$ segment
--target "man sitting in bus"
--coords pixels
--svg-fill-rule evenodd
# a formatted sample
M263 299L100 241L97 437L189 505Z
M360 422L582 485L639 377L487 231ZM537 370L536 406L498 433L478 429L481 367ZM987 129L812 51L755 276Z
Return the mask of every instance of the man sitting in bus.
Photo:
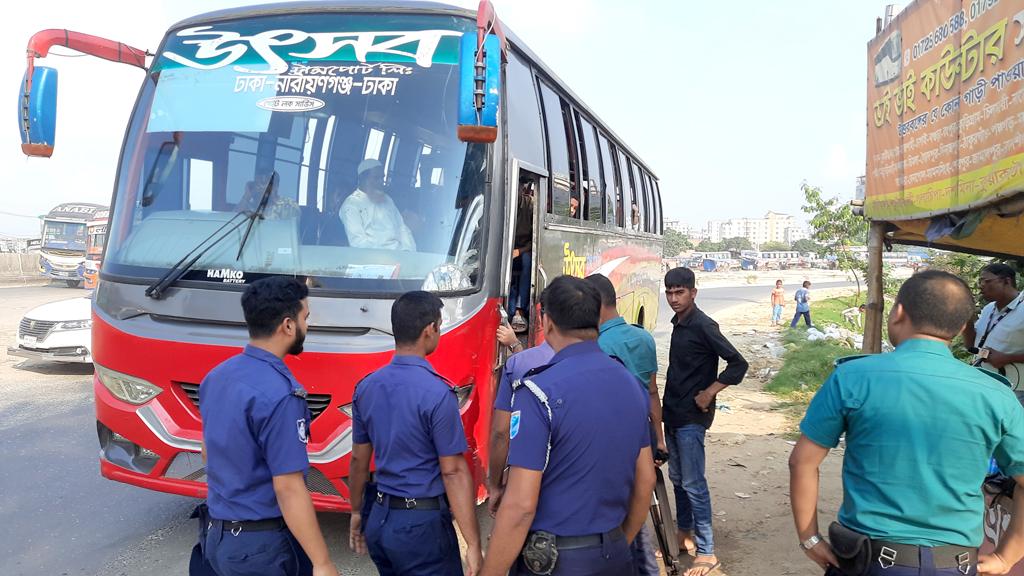
M380 162L372 159L365 159L359 165L357 171L358 187L342 204L339 216L346 229L349 245L354 247L412 251L416 250L415 240L393 201L384 191L384 171Z

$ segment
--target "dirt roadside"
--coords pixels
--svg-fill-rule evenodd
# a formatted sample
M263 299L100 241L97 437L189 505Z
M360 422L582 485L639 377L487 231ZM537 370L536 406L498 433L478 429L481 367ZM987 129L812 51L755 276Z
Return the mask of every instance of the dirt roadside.
M799 549L790 511L788 459L800 415L774 396L763 391L770 370L778 370L783 362L765 344L779 342L780 330L769 326L769 307L766 294L765 304L741 304L715 315L724 333L749 362L750 368L744 382L722 392L719 397L719 409L707 439L707 476L711 491L717 553L723 565L718 573L728 576L759 576L765 574L816 576L822 573ZM821 473L820 522L823 531L834 518L841 501L841 475L842 449L836 449L824 462ZM815 291L816 300L851 293L849 289ZM668 338L659 342L659 365L668 365Z

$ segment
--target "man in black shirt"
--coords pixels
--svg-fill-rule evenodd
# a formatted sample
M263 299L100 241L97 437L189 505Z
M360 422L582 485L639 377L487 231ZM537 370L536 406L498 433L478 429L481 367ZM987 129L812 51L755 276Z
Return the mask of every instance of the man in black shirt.
M748 368L747 362L722 334L717 323L694 305L697 292L693 270L681 267L670 270L665 276L666 298L674 313L667 379L663 402L663 418L670 457L669 474L674 487L677 510L677 522L681 549L696 550L696 559L686 576L704 576L719 567L713 544L711 500L705 474L705 436L713 421L716 407L715 398L726 386L740 383ZM718 374L719 358L727 361L727 368Z

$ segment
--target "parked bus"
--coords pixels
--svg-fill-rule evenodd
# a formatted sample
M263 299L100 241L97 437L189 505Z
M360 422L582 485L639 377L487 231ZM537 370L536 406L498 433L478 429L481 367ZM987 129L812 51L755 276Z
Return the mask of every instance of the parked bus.
M41 274L52 279L64 280L69 287L79 287L84 279L82 266L85 261L88 241L87 225L98 212L108 207L86 203L65 203L57 206L48 213L43 219L41 231L41 242L39 268Z
M82 275L85 289L94 289L97 285L99 272L102 262L102 257L107 235L109 210L99 210L87 224L87 241L86 258L82 266Z
M233 9L195 17L172 26L148 65L143 51L105 41L109 59L129 58L146 72L123 144L93 323L96 407L101 473L107 478L155 490L199 497L206 495L197 387L209 370L238 351L248 341L239 300L244 284L272 274L295 275L309 284L311 317L303 355L286 361L306 390L312 415L307 484L319 510L349 511L348 478L353 388L362 377L389 361L394 350L389 313L394 299L408 290L428 289L444 299L442 340L430 363L456 388L470 449L467 453L482 499L491 408L501 356L494 336L510 283L512 242L519 189L535 190L530 344L540 340L538 294L555 275L605 273L617 287L625 318L653 330L657 316L661 270L662 209L659 184L651 169L516 37L503 35L487 1L478 12L419 2L394 2L376 7L304 3ZM368 159L381 165L387 192L414 240L410 250L365 245L339 218L339 210L357 187L356 169ZM473 78L474 61L459 49L486 36L487 58L504 59L502 81L476 94L459 83L460 70ZM475 97L499 101L494 143L472 142L478 133L458 126ZM23 136L25 152L47 155L53 149ZM488 82L497 76L487 60Z

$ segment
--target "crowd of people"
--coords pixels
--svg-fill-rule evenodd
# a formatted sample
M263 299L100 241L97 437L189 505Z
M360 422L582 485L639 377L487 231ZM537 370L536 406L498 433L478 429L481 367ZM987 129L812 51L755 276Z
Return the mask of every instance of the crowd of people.
M665 297L674 314L664 392L659 398L657 353L652 335L618 315L616 289L606 276L552 278L539 296L542 341L527 350L507 321L496 337L511 350L495 392L487 483L493 526L486 548L475 515L475 483L464 456L467 445L454 388L428 362L440 343L442 301L430 292L409 292L395 301L391 313L396 352L390 363L365 377L356 387L351 408L353 445L349 480L352 509L349 543L354 552L368 553L381 575L659 574L653 538L644 528L658 467L666 462L675 496L679 548L691 554L686 576L707 576L722 566L715 550L711 491L705 473L705 438L715 416L717 394L743 380L749 364L698 305L694 271L676 267L664 275ZM888 314L888 331L894 353L843 358L811 401L790 459L792 507L799 548L827 573L848 575L1005 574L1024 554L1024 498L1016 499L1010 525L993 552L981 555L984 482L993 460L1003 475L1024 481L1024 411L1005 376L1024 356L1023 319L1014 314L1021 300L1012 267L992 263L981 272L980 289L990 303L977 316L972 291L954 274L922 271L904 282ZM275 277L249 284L241 301L252 340L243 352L212 370L199 388L209 489L208 510L198 510L204 531L194 553L193 574L336 574L303 481L309 418L304 391L283 362L285 355L301 353L308 314L307 287L295 279ZM840 442L845 442L842 509L824 537L818 524L819 465ZM952 339L961 333L974 345L975 367L956 359L949 350ZM798 317L809 322L809 281L795 296ZM772 323L781 321L782 283L772 292ZM463 558L453 525L457 524L467 548Z

